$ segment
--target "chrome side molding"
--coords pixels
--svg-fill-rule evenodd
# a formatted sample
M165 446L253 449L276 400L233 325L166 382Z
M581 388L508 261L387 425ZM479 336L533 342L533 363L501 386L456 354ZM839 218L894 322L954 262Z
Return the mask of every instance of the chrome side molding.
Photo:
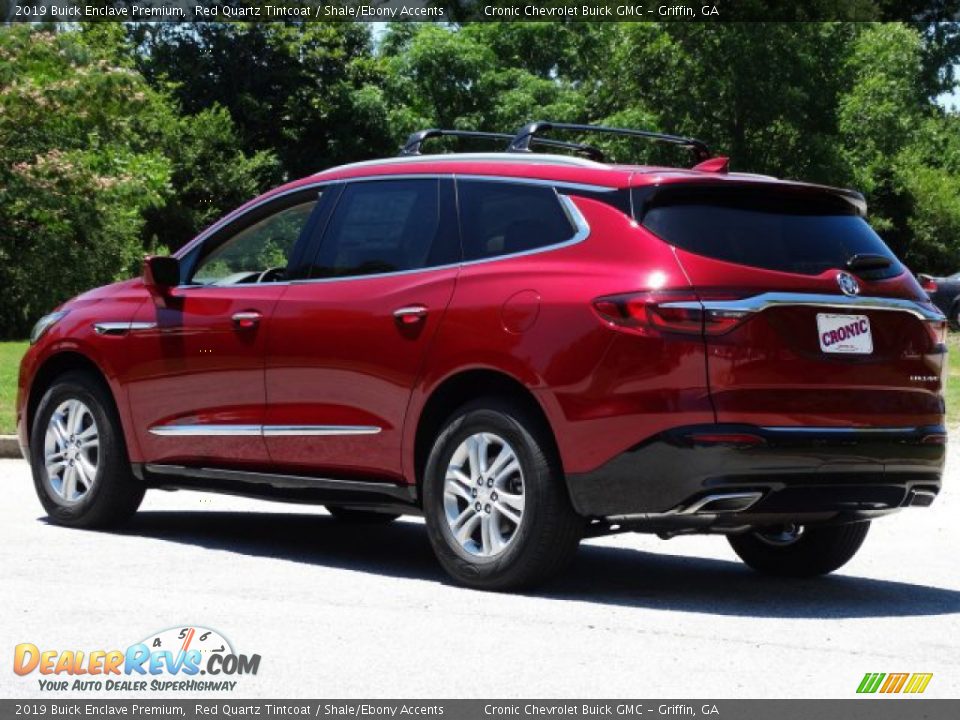
M371 435L380 433L382 428L375 426L334 426L312 425L266 425L262 427L263 437L308 436L330 436L353 435Z
M95 332L99 335L124 335L131 332L155 329L158 325L154 322L147 322L127 321L125 322L98 322L93 325Z
M381 433L382 428L377 426L296 425L254 425L232 424L172 424L150 427L149 432L153 435L163 437L234 437L251 436L274 437L320 436L369 435Z
M237 424L211 425L168 425L151 427L149 431L152 435L164 437L204 437L227 436L262 436L262 427L258 425L241 425Z
M902 298L852 296L806 293L769 292L735 300L726 300L686 301L670 303L663 303L662 307L695 310L703 308L708 311L749 312L760 312L771 307L786 306L802 306L852 310L871 310L907 312L922 320L931 321L942 321L946 319L944 315L932 305L930 307L913 300Z

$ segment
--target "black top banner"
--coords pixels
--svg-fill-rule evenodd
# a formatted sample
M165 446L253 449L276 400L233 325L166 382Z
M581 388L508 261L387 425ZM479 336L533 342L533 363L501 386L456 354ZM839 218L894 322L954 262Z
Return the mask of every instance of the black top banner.
M960 0L713 0L702 0L665 3L622 0L549 0L541 1L509 0L87 0L0 0L0 16L7 22L77 22L96 21L129 22L391 22L399 21L452 23L473 22L583 22L608 21L633 22L718 22L905 21L923 23L960 21Z

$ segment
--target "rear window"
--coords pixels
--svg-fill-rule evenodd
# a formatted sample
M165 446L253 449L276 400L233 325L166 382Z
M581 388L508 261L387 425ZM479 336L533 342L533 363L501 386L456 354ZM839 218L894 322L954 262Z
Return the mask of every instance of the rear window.
M653 198L641 217L642 225L667 242L689 252L728 262L771 270L807 275L817 275L829 269L844 268L854 255L879 255L891 260L888 267L859 271L858 275L872 280L899 275L904 270L895 256L864 219L858 216L852 206L841 198L825 194L771 192L767 190L715 188L673 189Z

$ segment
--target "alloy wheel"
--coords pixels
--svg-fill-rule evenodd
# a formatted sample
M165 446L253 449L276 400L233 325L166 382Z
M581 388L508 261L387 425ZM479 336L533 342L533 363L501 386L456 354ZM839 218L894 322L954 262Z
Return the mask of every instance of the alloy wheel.
M99 462L99 433L95 419L89 407L79 400L71 399L63 402L58 406L49 419L44 441L44 459L47 482L57 502L66 505L74 505L82 501L92 489L96 481Z
M458 446L451 457L445 475L443 499L445 513L449 529L461 548L472 555L483 557L493 557L502 553L516 537L523 521L525 501L523 472L517 454L505 439L493 433L484 432L471 435Z

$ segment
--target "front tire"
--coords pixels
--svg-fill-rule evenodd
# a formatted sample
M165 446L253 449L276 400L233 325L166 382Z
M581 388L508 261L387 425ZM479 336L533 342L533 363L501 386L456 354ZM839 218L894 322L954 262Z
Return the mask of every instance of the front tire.
M861 521L842 525L803 527L790 526L760 529L742 534L728 536L729 542L739 557L754 570L769 575L785 577L811 577L830 573L846 564L860 548L870 527L870 521Z
M585 521L573 511L565 488L559 462L548 430L537 416L518 403L492 398L465 405L447 421L435 442L426 466L423 485L424 513L430 541L443 568L457 583L484 590L513 590L535 586L558 572L571 560L581 539Z
M36 492L50 519L56 524L87 528L105 528L120 524L137 510L144 495L144 488L132 475L119 419L109 390L92 375L82 372L69 372L57 378L39 401L32 428L30 442L31 466Z

